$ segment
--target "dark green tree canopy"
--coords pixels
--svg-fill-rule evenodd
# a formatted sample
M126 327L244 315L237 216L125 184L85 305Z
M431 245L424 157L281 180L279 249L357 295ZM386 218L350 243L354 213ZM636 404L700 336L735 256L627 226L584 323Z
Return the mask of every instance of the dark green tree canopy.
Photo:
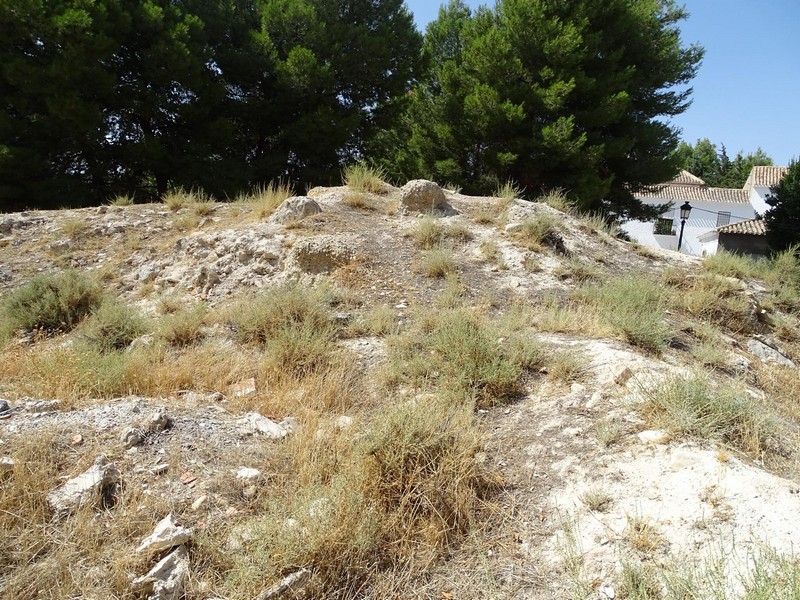
M148 196L164 193L168 186L200 186L221 198L256 183L287 176L302 182L326 182L338 176L342 163L362 155L364 144L394 117L417 74L422 40L401 0L124 0L0 0L0 210L28 206L53 206L95 203L120 192Z
M691 89L684 87L694 76L703 54L699 46L682 46L677 25L687 14L671 0L572 0L498 0L494 10L483 8L473 13L459 0L451 0L428 29L424 46L432 67L427 81L416 87L406 120L399 125L410 138L406 147L383 162L387 166L396 165L396 176L411 175L409 169L438 180L451 181L472 192L488 192L500 182L513 178L532 196L553 188L564 188L583 210L603 210L625 217L641 215L644 209L631 193L643 186L671 179L679 166L673 153L678 133L664 120L687 109Z
M790 163L788 171L784 176L779 184L771 189L771 194L766 201L770 208L764 215L768 242L771 249L776 252L785 250L793 246L800 245L800 161L794 160Z
M759 147L756 151L745 155L742 151L738 152L732 161L728 156L724 144L719 149L708 138L697 140L694 146L686 142L681 142L675 153L681 168L690 172L704 180L711 187L742 188L754 166L768 166L773 165L773 160Z

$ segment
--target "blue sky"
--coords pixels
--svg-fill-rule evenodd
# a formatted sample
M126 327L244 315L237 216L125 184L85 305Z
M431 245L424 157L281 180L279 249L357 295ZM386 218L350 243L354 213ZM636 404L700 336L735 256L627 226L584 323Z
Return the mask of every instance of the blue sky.
M787 165L791 158L800 158L800 0L683 0L691 16L681 24L682 38L686 44L698 42L706 48L706 55L698 75L693 82L693 103L687 111L671 121L682 130L682 139L692 143L701 138L708 138L717 145L724 144L731 158L739 151L751 152L760 146L780 165ZM421 30L438 15L439 2L428 0L405 0ZM466 0L472 8L486 2Z

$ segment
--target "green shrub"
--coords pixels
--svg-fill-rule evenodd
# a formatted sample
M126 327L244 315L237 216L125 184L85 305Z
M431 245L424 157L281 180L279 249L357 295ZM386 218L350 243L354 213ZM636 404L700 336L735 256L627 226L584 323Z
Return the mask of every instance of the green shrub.
M58 274L37 276L27 284L11 292L3 298L0 307L1 320L6 323L5 327L11 330L27 330L40 329L48 332L65 331L71 330L86 316L100 305L103 298L102 290L94 280L76 271L70 270Z
M778 419L761 403L749 396L743 387L734 385L716 386L704 375L697 375L687 378L675 377L660 384L646 395L642 410L647 417L674 434L718 441L758 456L781 449Z
M324 296L324 292L315 288L309 288L296 283L289 283L272 288L260 294L237 303L231 308L229 320L240 342L264 344L278 332L296 325L307 324L318 330L325 330L331 326L331 318Z
M105 301L84 323L82 327L82 334L89 344L102 352L125 349L137 338L146 333L149 328L147 321L141 314L137 308L126 305L118 301Z
M577 291L576 298L594 307L597 314L630 343L652 352L659 352L672 336L672 330L664 320L664 310L666 306L666 296L661 285L646 276L630 275L611 279L599 285L585 286Z
M198 342L203 338L202 327L205 323L207 312L205 304L196 304L195 306L164 315L159 319L158 330L158 336L171 346L180 347L188 346Z

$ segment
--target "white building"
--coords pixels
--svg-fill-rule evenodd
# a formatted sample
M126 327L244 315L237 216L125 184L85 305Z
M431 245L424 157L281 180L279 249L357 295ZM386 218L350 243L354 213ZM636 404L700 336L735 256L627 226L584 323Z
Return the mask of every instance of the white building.
M710 244L711 233L722 227L751 220L764 213L768 207L765 201L771 187L777 184L787 171L787 167L754 167L743 189L720 188L708 187L703 180L685 171L681 171L678 176L669 182L638 193L636 197L645 204L655 206L671 203L673 207L654 222L630 221L622 225L623 230L634 240L646 246L676 251L681 231L680 206L688 202L691 207L691 213L685 224L680 252L697 256L715 253L718 246L716 237Z

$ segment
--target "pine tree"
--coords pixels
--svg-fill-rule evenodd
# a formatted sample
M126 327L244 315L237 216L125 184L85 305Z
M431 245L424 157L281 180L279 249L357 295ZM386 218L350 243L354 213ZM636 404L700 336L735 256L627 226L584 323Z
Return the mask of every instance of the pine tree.
M453 0L428 29L425 42L433 65L430 81L416 88L409 114L412 148L423 176L452 181L471 191L490 192L497 183L513 178L532 196L557 187L565 188L583 210L603 210L628 218L648 211L632 196L636 188L670 179L678 169L673 153L678 134L663 119L681 113L688 105L690 90L675 91L674 87L692 80L703 53L699 46L682 47L677 26L686 14L669 0L547 2L540 0L498 0L495 10L481 9L470 15L461 2ZM443 37L459 43L440 44L435 41Z
M771 208L765 213L764 217L769 245L772 250L778 252L800 244L800 161L794 160L789 164L789 169L779 184L771 189L771 195L767 197L766 202Z

